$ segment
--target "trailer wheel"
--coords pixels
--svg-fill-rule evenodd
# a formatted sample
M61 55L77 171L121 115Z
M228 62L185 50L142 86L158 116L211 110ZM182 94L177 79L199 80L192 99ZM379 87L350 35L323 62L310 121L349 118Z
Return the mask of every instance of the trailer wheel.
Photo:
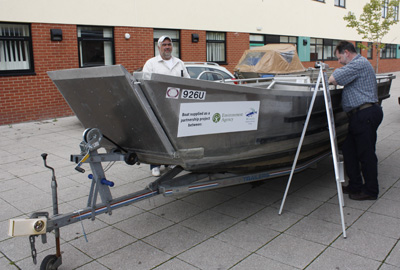
M59 267L53 268L53 266L57 260L59 258L55 255L47 255L43 260L40 266L40 270L55 270Z
M137 155L136 154L132 152L128 152L125 156L125 160L126 164L131 165L133 165L137 163L138 161Z

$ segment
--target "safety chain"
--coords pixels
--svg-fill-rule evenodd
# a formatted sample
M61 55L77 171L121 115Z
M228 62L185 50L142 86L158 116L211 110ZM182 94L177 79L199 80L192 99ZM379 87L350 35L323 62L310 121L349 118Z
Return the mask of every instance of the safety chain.
M31 253L33 261L33 262L36 266L37 262L37 252L35 246L35 237L37 237L37 235L30 235L29 238L31 249Z

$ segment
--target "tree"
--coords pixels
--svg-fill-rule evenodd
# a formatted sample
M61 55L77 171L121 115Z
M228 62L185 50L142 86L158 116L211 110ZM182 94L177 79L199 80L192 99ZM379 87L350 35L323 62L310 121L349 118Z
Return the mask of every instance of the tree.
M347 27L354 28L357 30L358 34L362 36L362 38L372 42L372 46L376 48L376 61L375 72L378 73L379 58L381 50L385 47L382 43L383 38L390 30L391 25L398 24L399 0L370 0L363 8L363 12L358 19L352 11L342 18L348 22ZM361 49L366 49L366 45L361 45Z

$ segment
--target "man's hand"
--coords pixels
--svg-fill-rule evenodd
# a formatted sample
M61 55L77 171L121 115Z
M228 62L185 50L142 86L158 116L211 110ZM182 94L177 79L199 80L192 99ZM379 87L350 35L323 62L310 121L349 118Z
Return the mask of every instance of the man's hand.
M333 76L334 75L331 75L328 80L329 84L338 85L338 84Z

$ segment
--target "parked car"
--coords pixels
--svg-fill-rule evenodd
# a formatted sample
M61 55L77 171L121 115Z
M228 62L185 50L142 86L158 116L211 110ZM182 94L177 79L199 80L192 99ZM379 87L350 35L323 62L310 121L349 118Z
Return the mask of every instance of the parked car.
M185 62L185 65L191 78L199 79L203 80L220 81L224 80L225 81L234 81L235 79L234 75L230 72L224 67L221 66L216 63L210 62Z

